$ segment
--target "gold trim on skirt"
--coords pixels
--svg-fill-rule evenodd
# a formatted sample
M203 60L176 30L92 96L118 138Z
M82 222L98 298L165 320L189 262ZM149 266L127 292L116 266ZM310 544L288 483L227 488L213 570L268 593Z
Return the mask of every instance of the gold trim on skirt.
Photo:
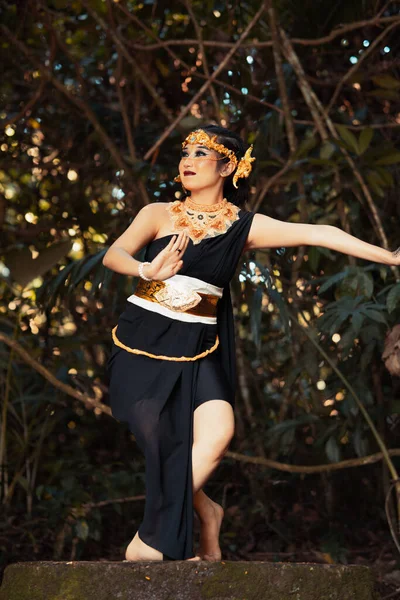
M218 347L219 343L219 338L216 334L216 340L213 346L207 350L193 357L187 357L183 356L179 357L173 357L162 355L157 355L141 350L135 348L131 348L122 343L117 337L116 332L118 325L112 329L112 337L114 344L130 353L141 355L144 355L151 358L166 360L171 361L193 361L204 357L211 353Z

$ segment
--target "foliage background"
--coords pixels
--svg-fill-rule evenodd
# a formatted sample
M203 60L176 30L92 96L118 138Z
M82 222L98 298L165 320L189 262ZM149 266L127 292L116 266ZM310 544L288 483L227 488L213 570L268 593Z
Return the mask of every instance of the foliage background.
M105 365L110 347L110 332L135 281L108 271L100 262L109 244L125 229L143 204L173 200L180 193L174 181L182 137L195 127L212 121L234 129L255 146L256 160L249 208L281 220L334 225L361 239L392 250L398 246L400 150L397 141L400 113L399 43L400 3L375 0L347 2L272 0L264 2L85 0L1 2L1 55L0 274L1 497L0 544L2 564L27 559L118 559L140 523L144 496L144 463L129 433L109 416ZM399 270L316 247L266 249L247 254L233 282L239 372L235 440L206 489L227 510L220 542L225 558L374 563L381 576L399 566L383 509L391 475L381 458L376 440L350 390L351 384L396 463L399 428L399 355L397 350L400 290Z

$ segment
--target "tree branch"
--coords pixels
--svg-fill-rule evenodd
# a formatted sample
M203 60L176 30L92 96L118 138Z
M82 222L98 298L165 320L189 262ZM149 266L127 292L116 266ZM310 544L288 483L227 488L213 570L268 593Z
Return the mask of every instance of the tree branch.
M132 21L139 26L151 37L159 42L174 61L178 61L181 66L185 68L190 76L205 80L209 80L204 74L197 72L195 68L191 67L164 42L160 40L154 32L150 29L134 14L130 13L126 7L117 3L117 7ZM250 93L246 95L246 101L250 100L274 111L284 116L284 110L276 105L261 99ZM348 128L355 130L361 130L367 127L379 129L400 127L400 123L393 122L391 123L378 123L362 125L348 125ZM216 79L212 83L239 96L243 96L242 92L236 87L227 82ZM292 118L293 123L303 125L315 125L314 121ZM124 40L125 44L135 50L136 45L128 40ZM206 45L208 42L202 42ZM244 43L241 47L245 47ZM307 75L307 79L311 79Z
M273 45L272 45L276 75L278 83L279 93L281 99L283 110L290 151L293 155L297 146L297 142L294 129L293 119L291 113L289 101L283 69L280 46L280 41L275 12L273 5L272 0L266 0L265 4L269 19L271 33Z
M314 120L314 124L318 131L322 140L327 140L329 136L325 125L318 111L315 100L316 100L316 96L308 81L307 81L303 67L284 30L281 28L280 32L282 41L282 48L287 60L288 60L297 76L297 83L301 91L305 101L311 113Z
M284 31L281 29L281 35L283 42L283 49L288 60L292 65L297 75L305 99L316 121L315 122L319 132L324 134L324 139L328 138L328 130L334 139L340 139L331 119L317 96L306 79L304 71L298 57ZM378 211L368 187L365 182L363 177L354 161L347 151L343 146L339 145L339 149L345 157L356 178L360 185L372 214L375 222L377 233L381 243L386 250L390 250L387 239ZM394 274L396 281L400 280L399 270L396 266L392 265L390 267ZM398 20L396 27L400 22ZM392 28L396 25L392 24Z
M335 463L323 465L305 466L293 465L282 463L262 457L253 457L234 452L227 451L226 456L242 462L251 463L287 472L296 473L317 473L361 466L374 463L382 460L383 454L379 453L355 459L351 459ZM26 350L16 341L4 334L0 332L0 342L4 343L14 351L25 363L36 371L54 386L62 392L82 402L87 406L107 415L112 416L110 407L101 402L86 396L69 385L61 382L47 369L33 358L30 353ZM387 450L390 456L400 456L400 449Z
M257 198L255 198L251 209L253 212L257 212L264 198L273 185L275 185L282 176L290 169L293 164L293 161L290 157L284 166L284 167L267 180L266 184L260 192Z
M24 117L27 112L31 110L41 97L45 88L45 84L46 82L42 80L39 86L31 98L18 114L3 123L2 126L4 128L17 122Z
M191 0L182 0L190 16L194 26L198 40L199 49L201 53L201 58L203 63L204 73L207 79L210 77L210 73L204 45L203 41L201 28L199 25L191 5ZM210 86L210 91L212 98L217 119L220 124L221 121L220 111L218 99L213 85Z
M220 64L208 80L181 112L171 125L168 127L157 141L147 152L143 158L147 161L152 155L186 115L195 102L201 97L214 81L219 73L225 68L234 54L248 34L257 22L264 11L264 5L260 8L247 26L237 42L234 45Z
M354 74L358 69L363 62L373 51L387 35L391 30L399 26L400 26L400 19L398 16L396 22L394 22L376 37L369 47L361 54L358 60L347 72L341 79L337 85L335 90L328 105L326 109L326 113L329 114L338 97L341 90L345 82L349 80Z
M290 41L293 45L314 46L319 46L332 41L337 37L354 30L366 27L375 26L392 22L399 19L398 15L388 17L374 17L370 19L356 22L333 29L329 34L320 38L291 38ZM134 48L138 50L150 51L169 46L191 46L199 44L197 39L177 39L175 40L159 41L153 44L134 44ZM256 40L242 43L243 48L263 48L273 46L272 40L260 42ZM232 48L233 42L208 41L204 41L204 46L225 49Z
M122 158L116 146L105 130L101 125L92 109L81 99L70 92L67 87L52 74L45 66L32 56L28 48L21 41L17 40L8 28L4 25L0 23L0 29L12 43L12 44L22 52L41 74L41 75L47 79L72 103L83 112L91 123L113 158L117 167L127 173L127 179L131 179L130 174L125 163Z
M112 38L116 46L127 61L133 68L135 73L140 79L143 85L147 90L166 119L170 122L172 121L171 111L166 106L164 101L151 84L148 78L132 55L128 51L114 30L110 29L105 22L89 4L88 0L81 0L87 11L98 24L107 34L108 36Z
M383 460L384 456L382 452L380 452L360 458L350 459L334 463L319 465L308 465L304 466L287 464L261 457L254 457L230 451L227 451L225 456L239 461L258 465L284 472L293 473L313 474L341 470L347 468L352 468L372 464ZM400 456L400 448L396 449L392 449L387 451L390 456Z
M116 76L116 88L122 115L126 137L132 164L134 164L138 162L137 156L132 133L131 124L128 116L123 89L121 83L123 67L123 59L119 52L118 53ZM150 200L144 183L141 177L138 176L137 183L142 199L143 206L149 204Z
M56 388L62 392L84 403L87 408L92 408L105 414L112 416L110 407L99 401L91 398L74 389L73 387L58 380L51 372L32 357L31 353L26 350L15 340L0 332L0 342L4 343L14 351L26 364L32 368L48 381Z

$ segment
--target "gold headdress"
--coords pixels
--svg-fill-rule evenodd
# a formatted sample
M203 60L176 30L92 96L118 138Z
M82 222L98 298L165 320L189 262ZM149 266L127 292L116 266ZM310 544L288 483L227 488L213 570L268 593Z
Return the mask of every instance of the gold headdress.
M247 150L245 154L239 162L235 173L233 179L233 184L236 189L238 187L236 183L238 179L243 177L246 178L250 175L252 168L251 164L255 159L255 157L252 157L251 154L253 148L252 144Z
M233 179L233 184L236 189L237 187L237 179L244 177L248 177L252 169L251 163L256 159L251 157L252 145L249 147L245 154L239 162L233 150L226 148L224 145L217 142L217 134L210 137L207 133L200 129L198 129L188 135L182 144L182 148L184 148L189 144L197 144L205 146L229 158L230 162L232 162L237 169Z

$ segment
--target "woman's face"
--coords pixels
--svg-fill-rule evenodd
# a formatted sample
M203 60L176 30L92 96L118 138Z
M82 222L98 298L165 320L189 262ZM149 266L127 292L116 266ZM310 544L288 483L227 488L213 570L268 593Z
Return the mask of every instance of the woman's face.
M223 177L225 170L225 164L220 169L220 162L221 156L215 151L199 144L188 144L182 149L181 158L179 165L179 172L183 186L188 190L193 191L205 188L211 188L217 185L223 184Z

